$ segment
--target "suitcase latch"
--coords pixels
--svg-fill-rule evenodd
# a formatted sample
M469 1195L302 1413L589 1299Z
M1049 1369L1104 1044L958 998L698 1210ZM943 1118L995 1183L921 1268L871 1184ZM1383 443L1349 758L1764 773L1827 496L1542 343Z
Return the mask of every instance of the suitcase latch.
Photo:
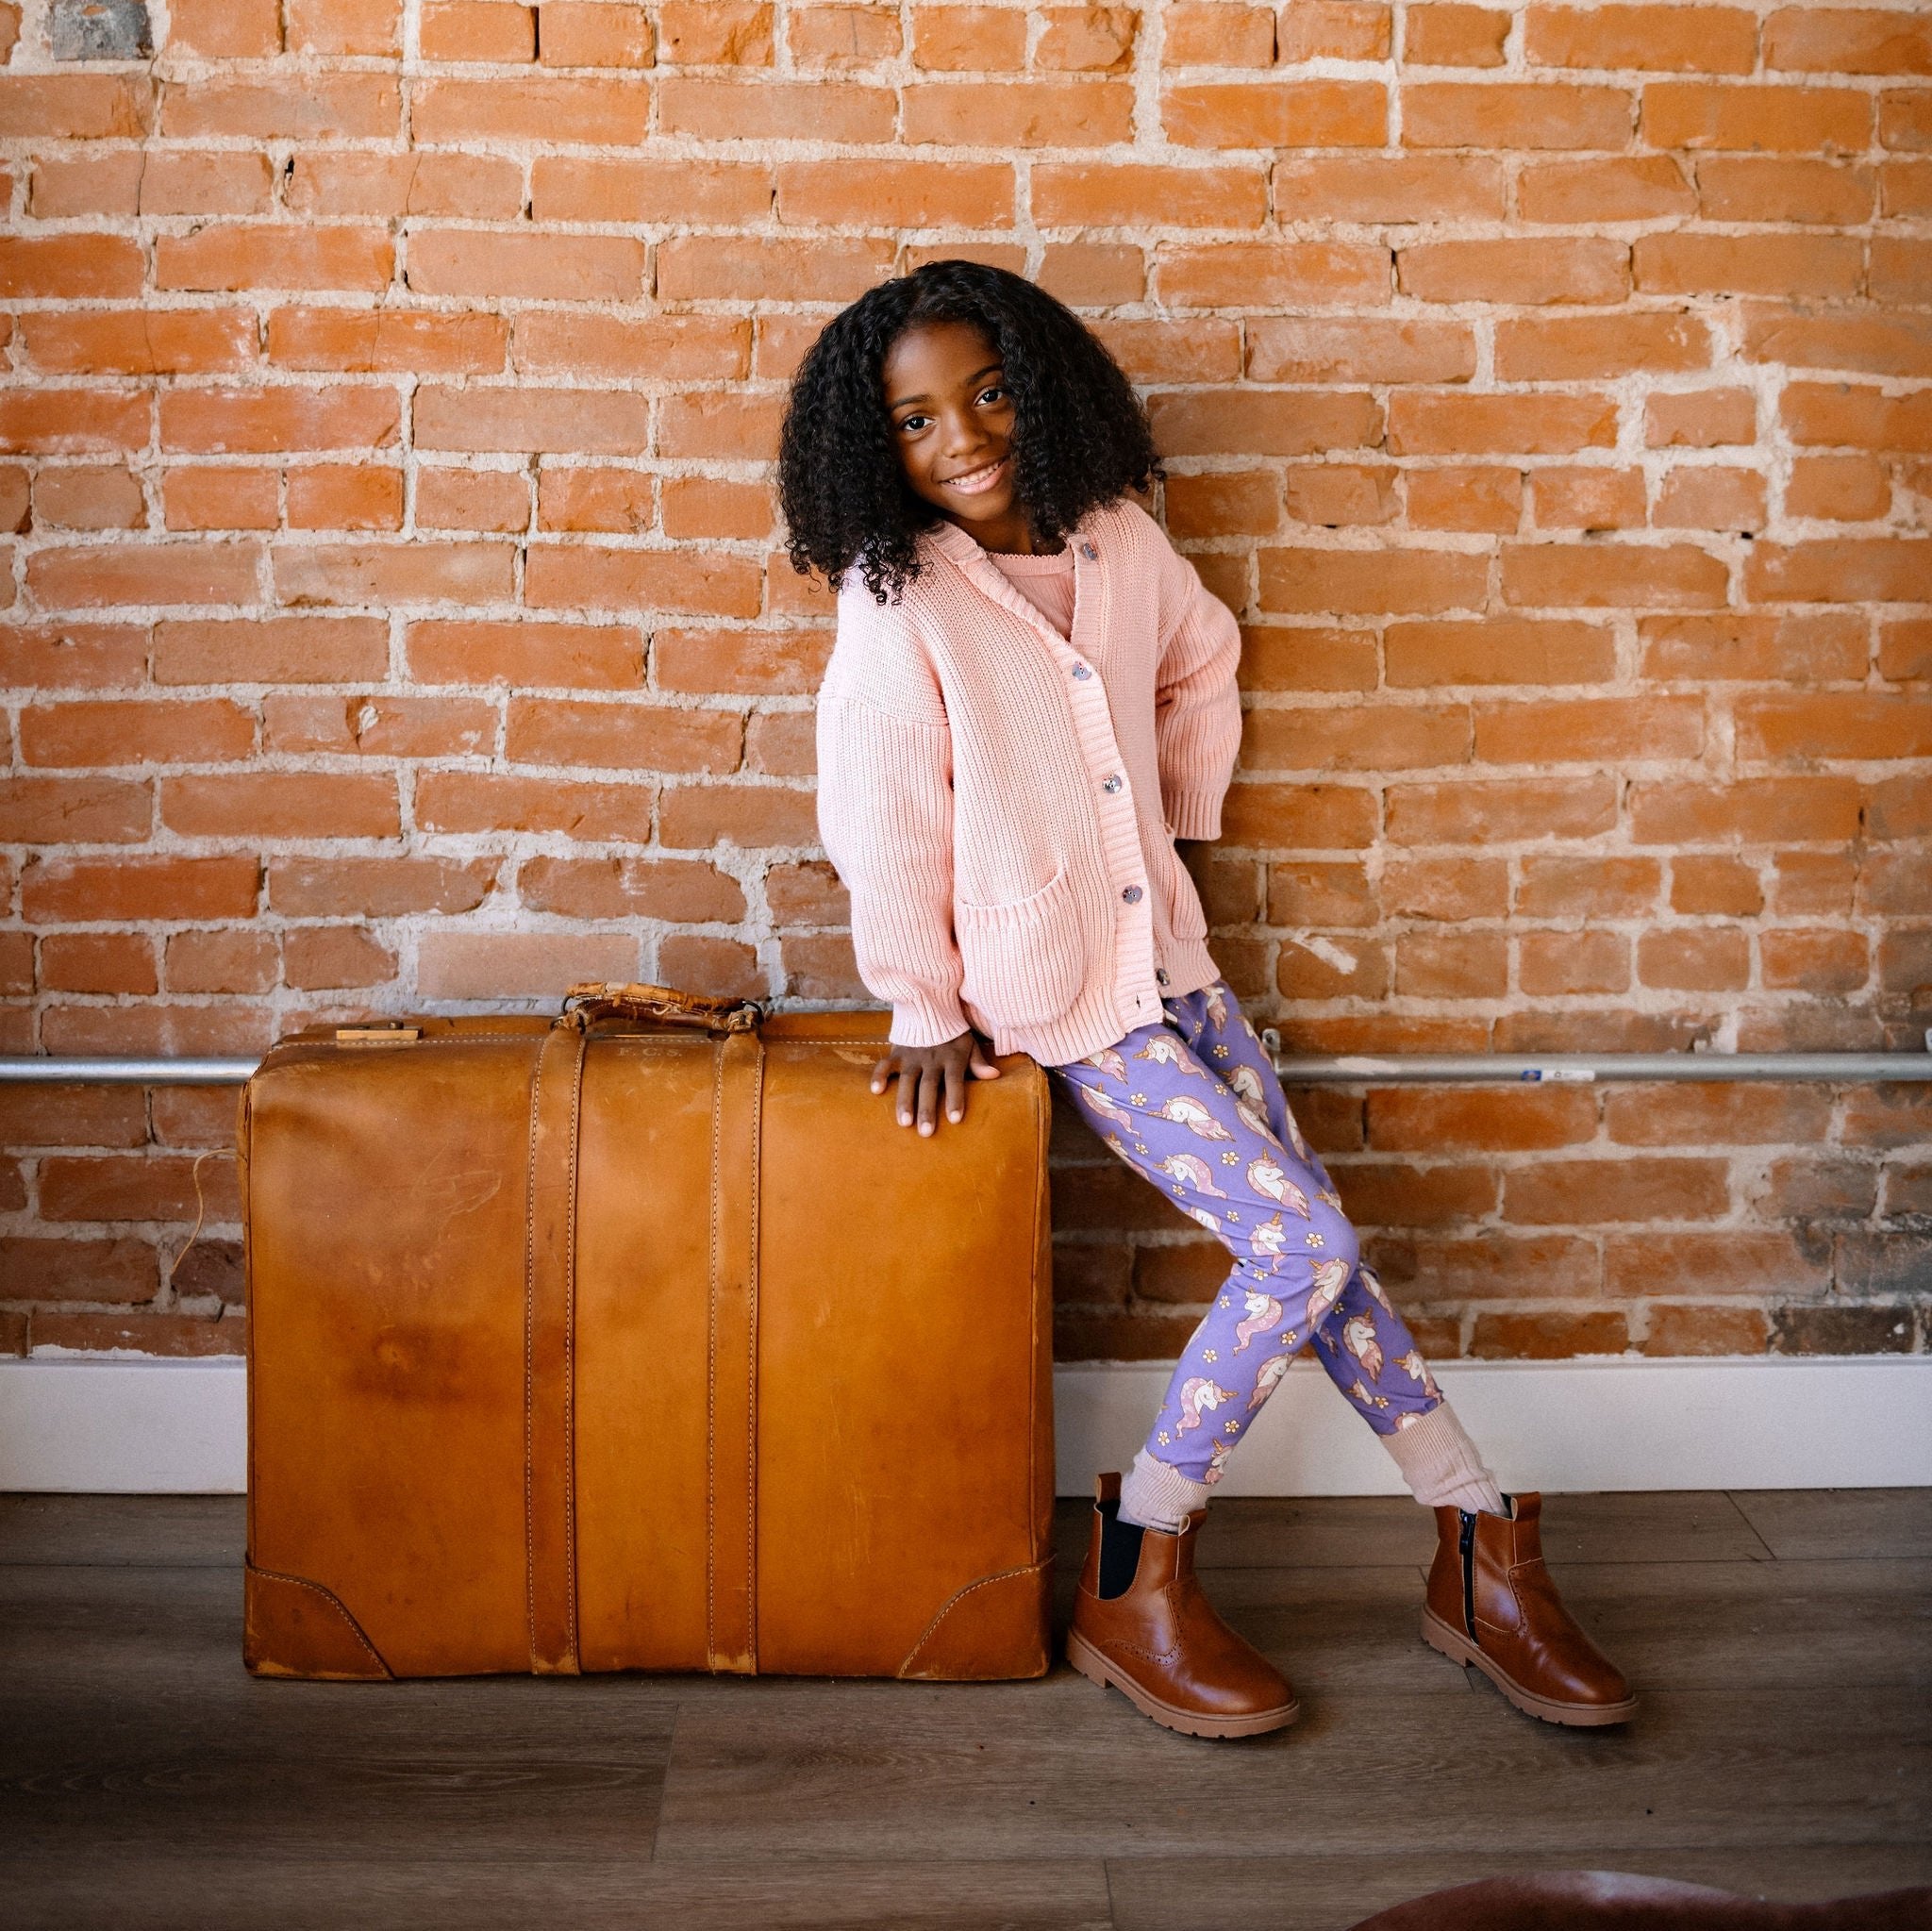
M351 1046L378 1046L412 1043L421 1038L421 1027L398 1022L342 1026L335 1029L334 1037L337 1043Z

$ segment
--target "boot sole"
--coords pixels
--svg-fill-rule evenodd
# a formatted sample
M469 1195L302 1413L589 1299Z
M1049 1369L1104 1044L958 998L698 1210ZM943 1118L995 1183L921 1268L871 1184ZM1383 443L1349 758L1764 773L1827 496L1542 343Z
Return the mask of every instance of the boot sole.
M1075 1631L1068 1633L1067 1659L1074 1670L1104 1689L1118 1689L1137 1709L1161 1726L1185 1734L1210 1739L1229 1739L1261 1734L1286 1727L1296 1720L1301 1712L1298 1700L1281 1707L1240 1717L1217 1718L1188 1711L1162 1702L1137 1685Z
M1562 1703L1541 1697L1519 1685L1460 1631L1455 1629L1425 1607L1422 1616L1422 1637L1427 1644L1458 1664L1474 1667L1487 1676L1510 1704L1528 1715L1555 1724L1573 1727L1595 1727L1627 1723L1638 1706L1634 1695L1620 1704L1596 1706Z

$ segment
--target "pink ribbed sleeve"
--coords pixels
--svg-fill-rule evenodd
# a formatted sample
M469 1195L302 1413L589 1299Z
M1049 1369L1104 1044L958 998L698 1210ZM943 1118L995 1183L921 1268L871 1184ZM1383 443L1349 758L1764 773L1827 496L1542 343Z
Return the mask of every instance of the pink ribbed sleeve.
M894 1009L890 1038L895 1045L930 1046L954 1039L969 1025L958 998L963 968L954 937L952 841L954 807L951 731L948 724L901 717L855 697L822 693L817 713L818 821L825 852L851 893L853 940L858 968L864 985Z
M1241 645L1238 623L1227 608L1206 588L1194 567L1163 541L1158 547L1161 647L1156 676L1156 735L1163 810L1176 838L1211 841L1220 837L1222 803L1239 753L1241 719L1237 675Z

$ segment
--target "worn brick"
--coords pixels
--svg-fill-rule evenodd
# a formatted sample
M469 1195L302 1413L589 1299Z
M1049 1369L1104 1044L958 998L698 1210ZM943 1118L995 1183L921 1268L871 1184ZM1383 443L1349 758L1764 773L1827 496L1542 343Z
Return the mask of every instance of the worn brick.
M1523 860L1514 909L1526 918L1632 916L1648 913L1656 907L1662 871L1656 858L1616 856L1586 857L1527 855Z
M1775 1311L1772 1346L1778 1353L1799 1355L1903 1354L1911 1352L1912 1322L1907 1310L1896 1307L1834 1304L1784 1306Z
M1634 1157L1548 1160L1510 1170L1504 1178L1505 1218L1517 1223L1593 1226L1605 1223L1639 1223L1713 1219L1722 1217L1729 1207L1728 1162L1711 1157Z
M1536 997L1626 992L1631 982L1631 941L1622 933L1585 928L1579 931L1526 932L1516 941L1518 985L1524 993Z
M1602 1309L1577 1312L1523 1312L1483 1311L1477 1316L1471 1352L1476 1358L1561 1358L1624 1354L1629 1344L1627 1316L1620 1311Z
M1369 1143L1378 1151L1429 1152L1434 1151L1524 1151L1566 1146L1592 1140L1596 1133L1596 1100L1591 1092L1574 1089L1544 1088L1524 1091L1445 1090L1413 1088L1370 1090L1367 1112Z
M1359 1225L1374 1227L1437 1226L1483 1218L1494 1210L1497 1197L1497 1176L1492 1169L1480 1164L1418 1164L1407 1161L1353 1161L1336 1162L1330 1169L1347 1211Z
M1875 1164L1839 1155L1799 1155L1774 1159L1766 1171L1761 1186L1753 1191L1753 1204L1763 1217L1805 1222L1821 1219L1866 1219L1877 1202L1880 1170ZM1888 1192L1888 1200L1894 1198L1895 1187Z
M1503 65L1513 15L1509 10L1465 4L1460 0L1428 0L1428 4L1409 6L1406 10L1403 53L1411 65L1487 68Z
M1647 1355L1675 1357L1705 1355L1756 1355L1764 1351L1771 1324L1760 1308L1717 1304L1665 1303L1650 1307L1641 1350Z
M1597 1297L1602 1280L1596 1241L1570 1235L1524 1235L1486 1231L1480 1235L1375 1234L1365 1242L1364 1255L1401 1306L1420 1300L1438 1305L1491 1300L1591 1300Z
M1833 1110L1828 1089L1805 1085L1777 1086L1728 1082L1707 1085L1620 1086L1606 1097L1605 1123L1609 1139L1615 1143L1648 1146L1690 1146L1814 1143L1825 1139Z

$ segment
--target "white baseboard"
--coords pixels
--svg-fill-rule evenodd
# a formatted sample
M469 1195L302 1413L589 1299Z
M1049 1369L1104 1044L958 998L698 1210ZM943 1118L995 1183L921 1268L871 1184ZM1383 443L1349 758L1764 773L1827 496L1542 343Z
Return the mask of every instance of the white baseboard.
M1609 1358L1549 1362L1440 1362L1433 1365L1440 1383L1505 1488L1566 1491L1932 1486L1932 1356L1927 1357ZM1228 1467L1220 1494L1345 1495L1406 1492L1391 1459L1315 1363L1298 1360L1274 1391ZM1144 1436L1165 1388L1169 1370L1157 1364L1065 1365L1057 1370L1058 1486L1061 1493L1089 1492L1092 1469L1124 1467Z
M1755 1357L1439 1363L1438 1376L1505 1487L1561 1491L1932 1486L1932 1357ZM0 1490L87 1492L241 1492L245 1487L245 1371L241 1361L38 1356L0 1362ZM1403 1492L1392 1463L1316 1365L1299 1362L1282 1382L1230 1465L1221 1494L1342 1495ZM1056 1371L1058 1492L1090 1494L1093 1471L1128 1462L1160 1400L1168 1371L1156 1363L1064 1365Z
M240 1493L246 1489L246 1372L240 1357L158 1358L118 1354L106 1358L42 1355L0 1361L0 1490L69 1492Z

